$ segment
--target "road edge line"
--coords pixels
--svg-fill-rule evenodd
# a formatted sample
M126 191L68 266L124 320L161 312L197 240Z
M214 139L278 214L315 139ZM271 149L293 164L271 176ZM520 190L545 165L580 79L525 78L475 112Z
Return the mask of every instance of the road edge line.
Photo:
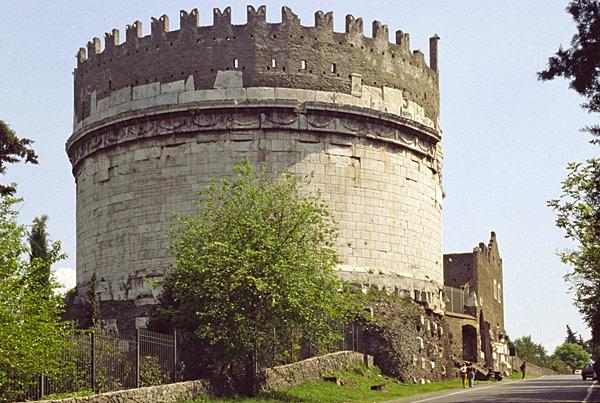
M485 386L484 387L474 388L469 388L466 390L462 390L455 392L450 393L437 396L434 396L420 400L413 401L410 403L416 403L425 402L430 400L437 399L442 397L451 396L463 393L467 393L473 390L483 390L489 388L490 388L502 385L499 382L498 384ZM513 382L508 382L504 384L508 384Z
M595 386L599 385L599 380L594 381L596 382L592 382L592 383L588 389L588 391L585 397L582 401L582 403L588 403L588 399L592 396Z

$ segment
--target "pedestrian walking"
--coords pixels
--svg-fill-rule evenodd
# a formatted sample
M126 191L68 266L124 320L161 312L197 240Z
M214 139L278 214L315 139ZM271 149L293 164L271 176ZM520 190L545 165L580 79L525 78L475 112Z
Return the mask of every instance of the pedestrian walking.
M524 380L526 373L526 361L523 361L520 367L520 369L522 373L522 380Z
M459 370L462 382L463 388L466 388L467 386L467 363L463 361L462 365Z
M467 373L468 383L469 388L473 388L474 384L475 374L475 368L474 368L472 363L469 363L469 365L467 369Z
M593 380L600 380L600 355L598 355L594 363L594 373Z

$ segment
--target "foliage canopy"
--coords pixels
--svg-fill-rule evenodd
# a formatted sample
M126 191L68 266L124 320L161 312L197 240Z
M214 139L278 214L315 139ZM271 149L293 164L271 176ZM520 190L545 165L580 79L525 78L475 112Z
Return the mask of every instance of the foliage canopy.
M600 344L600 159L592 159L584 163L569 163L567 167L568 173L566 178L562 183L562 194L560 199L549 200L548 204L557 214L556 225L564 231L567 238L575 242L575 248L560 252L562 261L573 266L573 271L565 276L571 283L575 292L575 300L576 304L592 331L592 342L596 345Z
M572 330L569 325L566 325L567 334L565 340L566 343L577 343L578 341L577 337L577 333L573 331Z
M0 174L4 174L6 170L6 165L10 163L14 163L24 159L27 163L37 164L37 155L33 149L29 146L33 143L31 139L23 138L18 138L16 134L4 121L0 120ZM0 195L13 195L16 190L14 184L4 185L0 184Z
M600 2L596 0L572 0L566 9L575 22L577 30L571 41L571 47L567 49L559 48L555 55L549 58L547 69L538 73L538 78L545 81L552 80L557 77L563 77L569 80L570 87L587 99L583 106L587 111L600 113ZM600 136L600 128L597 124L586 129L596 136Z
M15 382L26 383L34 375L57 373L62 367L61 352L67 343L68 324L61 322L62 303L60 296L54 294L53 290L57 285L53 279L46 281L39 280L41 269L63 258L58 241L53 243L49 251L47 260L37 258L30 260L27 255L26 230L24 226L17 224L17 214L12 206L19 200L0 195L0 384L0 396L11 396L12 390L16 387ZM8 379L11 373L12 380Z
M28 237L30 249L30 260L39 259L43 262L48 262L50 257L49 252L48 235L46 230L48 217L46 214L39 217L35 217ZM50 264L40 265L40 271L39 276L41 281L48 283L50 278Z
M590 356L584 349L580 344L575 343L571 343L565 342L557 347L554 352L552 356L563 362L570 367L571 370L583 368L590 360Z
M573 266L573 272L567 275L567 279L571 281L576 295L575 302L592 331L592 342L600 351L600 158L592 158L583 163L569 163L567 177L562 184L562 194L560 198L551 200L547 203L557 214L556 225L565 231L566 237L577 243L575 249L561 253L562 261ZM575 22L577 31L571 41L571 47L565 50L561 47L549 60L547 69L538 73L538 78L543 81L562 77L568 80L571 88L587 99L582 108L590 112L600 112L600 0L572 0L566 9ZM600 145L600 125L593 125L583 129L595 137L590 143Z
M176 263L165 278L159 307L154 321L167 320L173 327L194 332L206 346L206 353L221 370L241 364L245 368L293 359L294 346L309 345L315 350L325 350L341 336L343 326L361 310L356 293L342 291L345 287L333 271L339 260L335 247L338 232L333 219L319 193L311 194L300 190L310 183L310 177L300 177L289 172L270 174L266 168L255 170L245 158L234 170L234 176L209 184L196 200L197 212L186 215L176 214L176 224L170 229L171 251Z
M514 340L513 343L516 349L516 352L519 358L540 366L547 366L549 357L545 348L543 345L535 343L530 335L526 336L523 336Z

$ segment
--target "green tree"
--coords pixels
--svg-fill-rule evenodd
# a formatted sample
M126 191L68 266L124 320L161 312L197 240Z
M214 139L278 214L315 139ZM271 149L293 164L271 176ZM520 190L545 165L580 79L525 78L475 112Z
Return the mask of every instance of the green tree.
M37 156L35 152L30 146L33 142L29 139L25 138L19 139L16 134L4 121L0 120L0 174L4 174L6 171L6 164L18 162L23 159L28 163L37 164ZM5 185L0 185L0 195L12 195L16 192L15 184Z
M46 262L49 261L49 249L47 231L46 231L48 216L43 214L42 216L34 218L28 239L29 239L30 251L30 260L38 259L42 262ZM47 283L50 281L50 265L46 264L44 265L40 265L40 271L37 275L40 281Z
M587 102L581 105L590 112L600 112L600 2L596 0L572 0L566 9L573 19L577 28L577 32L571 40L571 47L565 50L560 46L555 55L549 58L547 69L538 73L538 78L544 81L562 77L568 80L571 88L586 98ZM596 136L600 136L600 128L597 124L585 129Z
M575 242L575 248L560 252L561 260L573 267L573 271L567 274L566 278L572 285L575 295L575 302L592 332L592 342L596 345L600 345L600 159L593 159L584 164L580 163L568 163L568 176L562 183L562 194L560 199L549 200L548 204L557 214L556 225L564 231L567 238Z
M0 196L0 382L0 396L10 400L17 386L32 380L33 375L52 374L60 371L62 365L60 352L67 343L68 325L60 320L62 309L61 297L53 294L53 289L56 285L53 278L47 283L39 283L35 274L39 272L41 266L49 265L63 258L58 241L53 243L48 252L48 260L37 259L31 260L26 258L28 251L26 240L27 233L24 226L17 224L17 214L12 206L20 200L5 196Z
M565 340L566 343L578 343L577 334L577 333L572 331L569 325L566 325L567 334Z
M571 374L573 371L573 369L560 359L556 357L554 355L549 358L549 365L547 366L555 371L560 374Z
M527 361L537 365L545 367L549 365L549 358L547 354L546 349L540 344L533 342L531 336L529 335L527 336L523 336L514 340L514 345L516 349L516 353L519 358Z
M581 368L590 361L590 355L585 351L581 345L574 343L565 342L557 347L554 352L552 357L558 359L570 367L571 370Z
M576 243L575 249L561 253L562 261L573 266L573 272L568 274L566 278L573 286L576 304L592 331L592 344L600 350L600 158L592 158L583 163L569 163L567 178L563 182L561 198L550 200L547 204L557 212L556 225L565 231L567 237ZM600 112L600 2L596 0L571 0L566 10L573 17L577 30L568 49L559 48L555 55L549 58L547 69L538 73L538 78L544 81L562 77L569 80L570 87L583 96L587 101L581 107L590 112ZM600 125L593 125L582 129L594 135L591 143L600 144Z
M85 320L89 321L89 323L86 322L86 327L90 327L97 328L101 326L101 314L97 292L96 285L97 281L97 277L94 271L90 280L87 295L86 302L87 308L86 316Z
M344 284L335 276L334 269L339 262L335 247L338 232L331 215L318 194L301 193L301 187L309 184L310 177L300 177L288 172L270 175L265 167L255 171L245 158L234 170L233 177L210 183L196 200L197 213L176 216L176 224L170 229L171 251L176 265L168 272L163 285L164 289L155 318L168 320L172 326L193 332L206 346L205 355L211 357L215 371L244 372L247 386L252 387L256 368L267 362L261 359L267 353L287 350L290 358L295 345L302 342L310 344L312 349L324 351L341 337L341 328L362 310L356 302L357 293L343 292Z

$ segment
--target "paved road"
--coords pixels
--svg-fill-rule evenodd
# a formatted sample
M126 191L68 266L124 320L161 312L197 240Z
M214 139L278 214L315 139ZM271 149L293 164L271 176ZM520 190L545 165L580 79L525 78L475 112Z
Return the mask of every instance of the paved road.
M600 402L600 386L596 380L593 384L591 380L583 381L580 376L570 375L560 375L558 376L546 376L524 381L504 382L477 385L472 389L453 390L415 397L408 399L398 400L394 402L450 403L465 402L511 402L530 403L553 402L569 403L573 402L582 403Z

